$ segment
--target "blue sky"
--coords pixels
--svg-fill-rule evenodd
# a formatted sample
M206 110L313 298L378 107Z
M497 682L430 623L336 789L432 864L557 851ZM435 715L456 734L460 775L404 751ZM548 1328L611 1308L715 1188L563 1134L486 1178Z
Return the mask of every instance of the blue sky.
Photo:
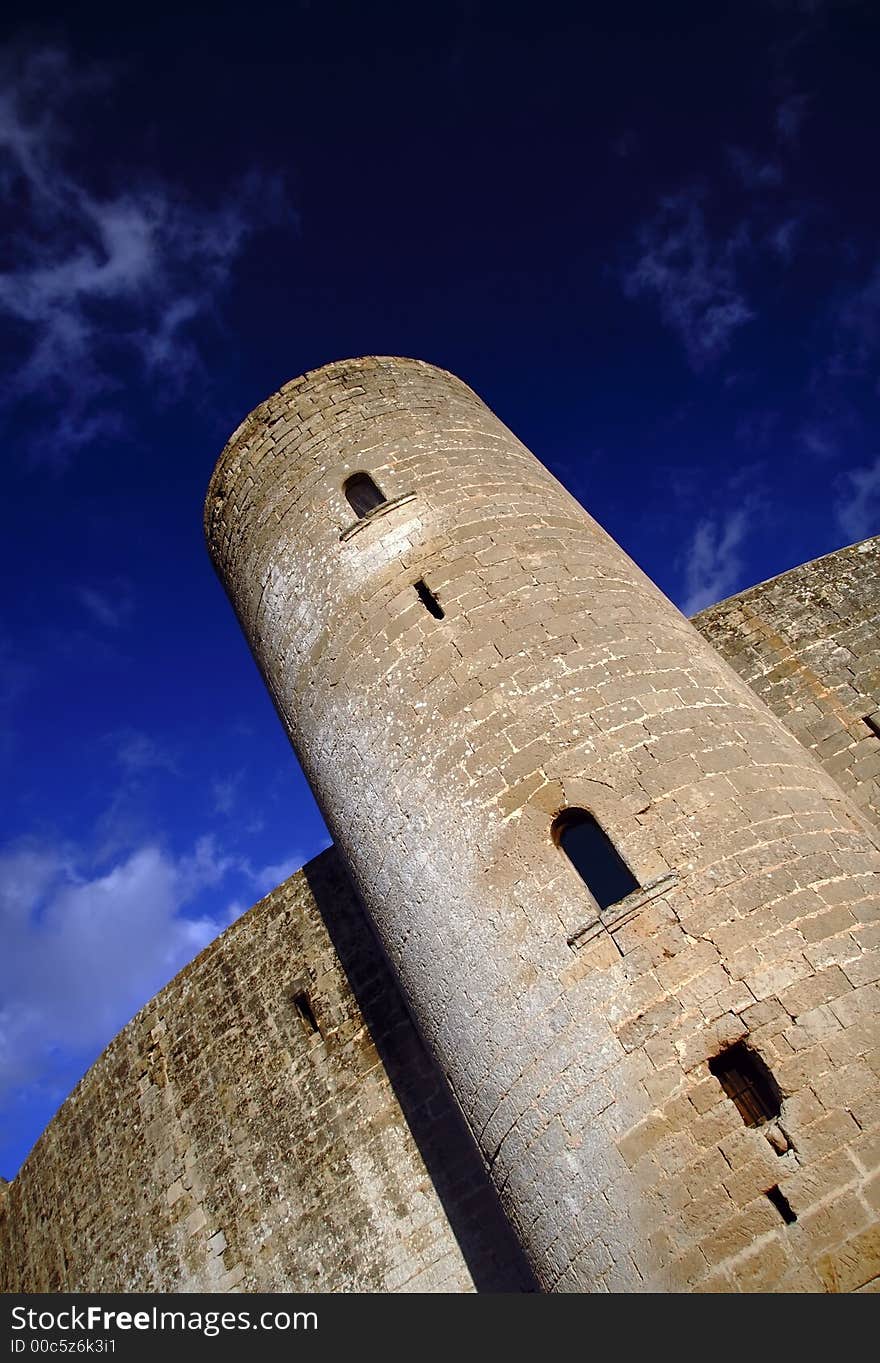
M0 858L0 1173L10 1178L50 1116L91 1061L138 1007L244 908L327 844L327 835L203 549L200 507L221 445L244 414L288 378L335 358L364 353L409 354L447 366L471 384L683 609L692 610L880 528L880 449L877 442L880 263L876 177L878 14L876 4L747 0L733 7L687 4L352 3L324 0L286 6L150 7L141 14L88 2L65 8L33 2L7 13L0 62L0 178L4 202L0 294L5 384L0 402L5 496L0 634L0 756L4 814Z

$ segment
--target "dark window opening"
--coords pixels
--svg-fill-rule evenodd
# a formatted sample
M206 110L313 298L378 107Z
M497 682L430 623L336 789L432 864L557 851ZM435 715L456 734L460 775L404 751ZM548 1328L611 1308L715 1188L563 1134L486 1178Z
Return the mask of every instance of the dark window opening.
M343 486L344 493L355 514L360 518L365 516L371 511L386 502L386 498L372 478L364 472L358 472L347 479Z
M311 1036L321 1033L307 993L302 992L296 994L293 999L293 1003L307 1036Z
M766 1191L766 1195L768 1199L776 1209L784 1221L788 1224L795 1222L797 1217L786 1197L781 1191L777 1185Z
M727 1096L734 1102L745 1124L755 1127L780 1115L781 1093L773 1076L761 1057L740 1042L726 1049L709 1061L710 1072L718 1079Z
M864 717L864 722L868 727L876 736L880 737L880 710L878 710Z
M428 587L424 581L420 579L414 584L416 592L428 611L437 619L443 619L445 614L438 600Z
M588 811L580 809L566 809L556 819L552 827L552 836L580 876L601 910L616 903L638 888L639 884L602 828Z

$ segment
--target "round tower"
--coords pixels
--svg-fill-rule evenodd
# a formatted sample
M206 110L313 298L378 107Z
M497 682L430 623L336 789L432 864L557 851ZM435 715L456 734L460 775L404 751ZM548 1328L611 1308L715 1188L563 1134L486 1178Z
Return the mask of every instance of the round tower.
M839 787L616 544L463 382L432 365L403 358L366 358L332 364L290 382L248 416L224 449L209 486L205 524L211 554L289 735L426 1041L441 1065L483 1155L504 1207L544 1290L841 1290L862 1285L877 1267L876 1188L869 1127L877 1121L875 970L867 953L879 848Z

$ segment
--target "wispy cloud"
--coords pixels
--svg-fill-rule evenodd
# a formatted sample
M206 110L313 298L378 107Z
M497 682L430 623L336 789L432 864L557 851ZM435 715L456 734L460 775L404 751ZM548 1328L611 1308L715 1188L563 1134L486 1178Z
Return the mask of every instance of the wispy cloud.
M282 883L303 866L306 859L304 853L297 852L279 862L256 869L252 874L253 882L259 895L264 895Z
M802 425L799 434L800 441L806 451L817 460L824 461L834 458L839 453L839 440L837 435L829 424L814 420L809 420Z
M239 771L222 778L219 778L213 782L211 787L215 811L223 815L231 814L237 802L238 794L244 775L244 771Z
M723 516L702 518L697 524L684 560L684 597L681 608L685 614L691 615L723 599L741 586L741 576L744 566L743 546L751 527L752 512L747 504Z
M95 623L110 630L117 630L131 619L134 608L134 600L130 585L121 578L102 587L83 585L74 586L73 591L78 601Z
M880 456L872 464L860 469L851 470L841 475L837 482L837 494L834 511L837 522L850 541L856 541L880 532Z
M752 190L773 188L781 184L783 179L783 172L778 163L771 160L756 157L742 147L730 145L727 149L727 157L732 169L745 187Z
M772 251L786 264L790 264L794 257L796 244L803 227L803 218L798 215L792 215L771 229L767 237L767 243Z
M627 297L655 296L664 323L681 339L693 370L700 371L715 361L728 349L735 332L755 317L738 283L735 259L747 247L747 233L742 229L724 238L714 241L707 228L700 192L692 190L662 200L658 213L638 231L638 257L623 276L624 289Z
M135 730L127 730L110 736L115 746L116 760L126 773L137 774L152 770L164 770L176 775L179 771L175 759L164 747L148 734Z
M198 893L223 875L223 864L211 845L200 843L187 856L176 859L152 844L139 847L103 874L90 876L78 870L78 856L43 847L8 849L0 857L0 923L4 944L0 967L0 1091L24 1084L38 1084L56 1068L59 1049L72 1054L91 1051L107 1042L117 1029L225 925L218 917L185 912Z
M253 172L226 193L219 208L196 204L172 186L155 180L99 192L88 181L65 134L65 115L110 76L105 71L77 72L61 49L48 48L9 55L0 61L0 183L20 208L20 228L12 244L17 264L0 275L0 312L11 321L20 360L7 384L7 402L33 399L52 391L56 405L51 429L44 430L37 456L61 463L84 443L120 431L122 418L113 398L130 366L174 389L200 365L197 325L211 317L250 236L267 222L285 217L292 221L279 181Z
M0 1092L51 1085L54 1076L76 1075L76 1059L105 1045L122 1025L191 959L252 902L282 882L304 863L302 853L256 869L243 859L220 851L213 836L204 836L183 854L173 855L151 840L117 856L109 868L96 873L85 847L54 847L43 844L8 846L0 852L0 933L5 947L0 955ZM227 903L223 910L201 911L197 907L206 891ZM239 886L239 895L230 901L226 883Z

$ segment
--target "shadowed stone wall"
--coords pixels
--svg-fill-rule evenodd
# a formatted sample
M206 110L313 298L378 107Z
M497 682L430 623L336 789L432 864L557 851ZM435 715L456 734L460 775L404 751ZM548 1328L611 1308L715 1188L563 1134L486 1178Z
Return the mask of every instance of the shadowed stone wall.
M841 789L748 687L463 382L422 362L372 358L335 364L289 383L242 423L221 458L210 485L205 521L212 554L277 706L398 977L423 1037L449 1079L520 1241L544 1290L732 1289L813 1290L861 1287L877 1273L876 950L878 848ZM643 889L601 912L551 838L551 820L568 805L589 809L609 834ZM740 1040L770 1067L783 1104L778 1121L747 1126L707 1062ZM343 493L344 480L359 470L374 478L388 501L358 520ZM846 949L827 946L845 922ZM426 589L445 614L426 609Z
M530 1278L453 1106L407 1017L334 850L321 855L231 926L122 1031L81 1082L36 1145L0 1206L0 1289L5 1292L199 1290L281 1291L430 1291L529 1290ZM433 1176L449 1209L447 1217L413 1133L434 1165L442 1153L445 1167ZM356 989L371 1012L372 1038L355 998ZM322 922L319 906L332 922L338 955ZM459 1230L470 1271L449 1222ZM404 1119L395 1084L413 1127Z
M867 815L880 824L880 537L874 537L805 564L701 612L692 622L809 750Z

